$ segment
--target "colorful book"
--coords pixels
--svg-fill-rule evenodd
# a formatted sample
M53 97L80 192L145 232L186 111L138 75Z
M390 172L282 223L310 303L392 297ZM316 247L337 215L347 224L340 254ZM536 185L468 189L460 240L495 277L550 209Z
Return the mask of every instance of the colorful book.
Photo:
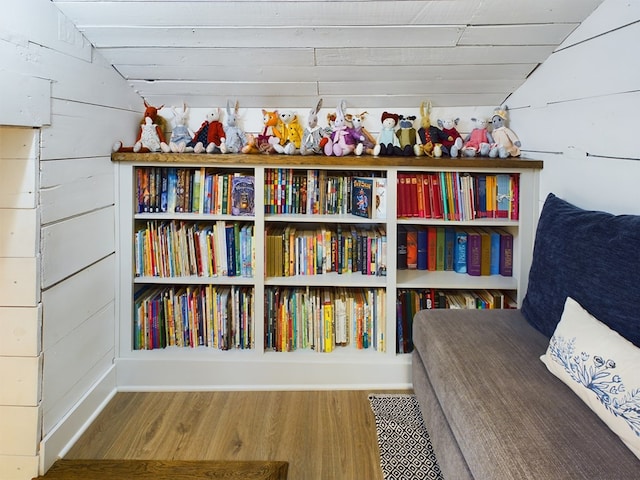
M497 229L497 233L499 234L500 238L499 273L500 275L510 277L513 275L513 235L509 232L503 229Z
M467 274L474 276L481 276L481 237L479 231L475 229L467 229Z
M404 270L408 268L407 259L407 228L403 225L398 225L397 230L397 269Z
M385 219L387 214L387 201L386 197L387 189L387 179L384 177L375 177L374 180L375 207L374 218L379 219Z
M413 270L417 269L418 263L418 233L417 229L413 226L407 226L406 229L407 239L406 243L407 245L406 249L407 253L407 269Z
M367 177L353 177L352 182L352 204L351 213L357 216L367 218L372 218L373 206L373 178Z
M248 175L240 175L232 177L231 206L231 214L238 216L247 216L254 215L255 195L255 177Z
M456 229L455 232L454 255L454 271L458 273L467 273L467 232L461 229Z
M490 275L491 255L491 237L488 230L484 228L478 228L477 231L479 232L481 239L481 275L486 276Z
M491 247L490 256L490 275L498 275L500 268L501 236L497 230L493 229L488 229L490 237L490 243Z
M427 229L423 227L419 227L417 230L417 270L427 270L428 265L427 261L428 255L428 236Z

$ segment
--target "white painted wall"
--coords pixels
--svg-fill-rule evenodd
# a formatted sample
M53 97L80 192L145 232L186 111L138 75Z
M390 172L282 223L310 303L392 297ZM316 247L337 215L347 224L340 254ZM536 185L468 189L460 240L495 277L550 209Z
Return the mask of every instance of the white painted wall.
M522 86L506 101L511 110L511 128L520 136L526 155L544 160L544 168L541 174L541 203L550 191L583 208L603 210L618 214L640 214L640 151L637 140L639 130L637 116L640 109L640 67L634 53L640 40L640 2L625 0L606 0Z
M108 158L112 141L119 138L131 145L139 120L140 100L48 0L15 1L0 21L0 124L43 128L37 134L28 129L2 130L0 151L9 152L0 157L0 326L13 334L0 337L0 380L18 387L0 395L0 430L11 442L0 442L0 478L23 480L36 475L38 461L46 468L111 396L116 385L113 367L116 334L114 268L114 170ZM635 114L640 106L639 67L630 55L640 39L640 4L626 0L607 0L509 100L512 127L521 138L525 155L546 160L541 180L541 200L551 191L585 208L605 209L617 213L640 213L640 157L635 140ZM472 115L490 113L492 106L434 113L434 117L460 116L464 123ZM259 130L258 111L249 111L248 131ZM369 128L376 130L381 109L371 111ZM193 111L192 124L196 129L203 119L205 111ZM4 148L18 138L15 150ZM299 106L304 117L311 106ZM28 145L28 151L20 156L21 145ZM367 108L352 105L354 112ZM16 290L7 295L7 285Z
M0 18L0 125L12 125L0 128L0 325L3 333L0 343L0 478L26 480L48 467L115 391L115 275L114 168L110 161L111 144L116 137L133 140L143 103L121 77L93 49L71 23L47 0L25 0L13 3Z

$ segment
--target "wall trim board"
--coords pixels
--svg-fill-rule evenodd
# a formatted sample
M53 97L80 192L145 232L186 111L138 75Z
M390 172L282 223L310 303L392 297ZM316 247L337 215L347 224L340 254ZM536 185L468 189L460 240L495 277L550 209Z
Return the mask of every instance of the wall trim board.
M87 392L68 414L64 416L61 420L42 440L40 444L40 474L43 475L57 459L63 457L92 423L116 394L116 369L113 365Z

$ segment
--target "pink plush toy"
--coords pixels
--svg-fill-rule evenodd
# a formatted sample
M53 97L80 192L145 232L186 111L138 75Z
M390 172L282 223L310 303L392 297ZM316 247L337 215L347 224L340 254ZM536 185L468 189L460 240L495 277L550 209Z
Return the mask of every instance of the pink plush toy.
M488 119L484 118L471 118L475 125L475 128L465 137L463 146L461 151L463 156L470 157L474 157L478 155L483 156L488 156L492 145L494 141L491 135L488 131Z
M339 104L337 108L334 126L334 130L324 148L325 154L329 156L331 155L342 156L352 154L356 147L356 140L352 137L347 125L345 115L346 103L343 99Z

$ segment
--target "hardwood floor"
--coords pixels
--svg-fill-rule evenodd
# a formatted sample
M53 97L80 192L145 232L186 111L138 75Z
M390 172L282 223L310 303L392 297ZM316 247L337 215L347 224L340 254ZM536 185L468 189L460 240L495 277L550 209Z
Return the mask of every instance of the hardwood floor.
M289 462L289 480L336 480L383 479L380 469L374 418L367 396L370 391L179 392L118 393L64 458L73 459L251 460L281 460Z

